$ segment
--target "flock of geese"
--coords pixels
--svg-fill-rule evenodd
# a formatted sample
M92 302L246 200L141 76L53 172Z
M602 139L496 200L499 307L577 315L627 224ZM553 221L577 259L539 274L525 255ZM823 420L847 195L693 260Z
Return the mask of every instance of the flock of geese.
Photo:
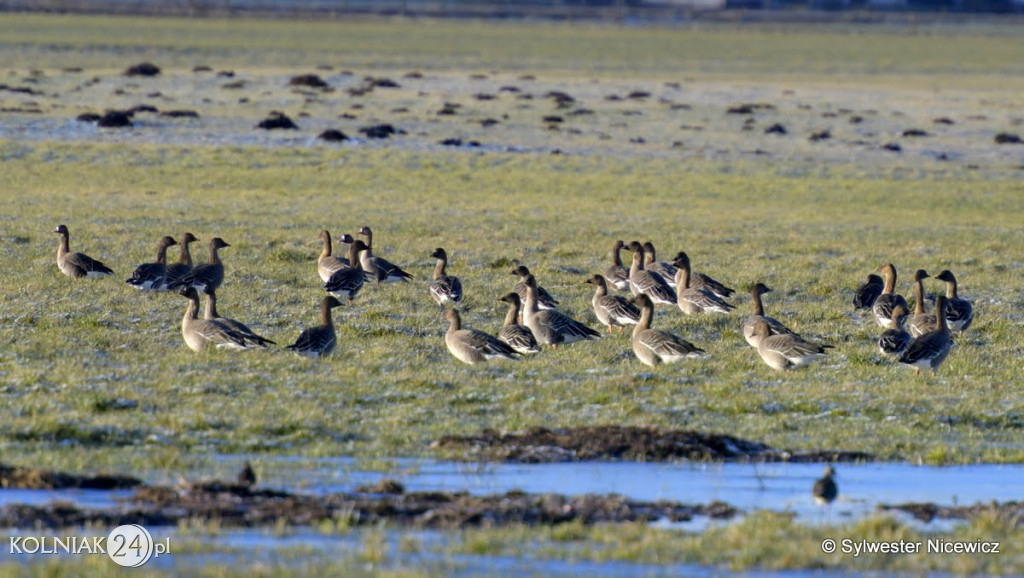
M652 328L655 306L678 307L685 315L730 314L736 307L727 300L736 292L705 274L693 272L688 254L677 252L671 263L659 261L653 244L634 241L628 244L620 240L613 242L610 267L585 281L595 287L591 303L596 318L610 332L632 326L632 348L638 360L652 367L707 355L704 350L677 334ZM519 265L510 272L519 279L510 292L499 299L509 305L503 324L497 336L464 326L456 306L464 296L461 279L448 273L448 254L440 247L429 255L437 260L428 294L442 307L449 326L444 338L448 350L457 360L470 364L535 354L544 346L552 347L601 338L602 333L558 310L559 301L544 289L525 265ZM897 274L893 264L885 264L854 293L853 304L856 309L869 309L879 325L885 328L878 340L879 351L917 370L928 369L934 374L950 352L953 331L963 334L974 317L970 302L957 296L957 278L946 269L935 278L946 283L946 293L936 298L934 313L926 312L923 280L930 277L923 269L915 273L915 305L913 317L904 297L895 293ZM156 261L139 265L126 283L142 291L176 291L188 300L180 329L186 345L197 352L209 347L243 349L262 348L275 344L238 321L218 315L215 296L225 277L218 250L231 246L218 236L210 241L208 263L194 266L189 245L199 239L187 232L178 240L168 236L158 240ZM320 324L304 330L288 349L304 356L321 357L332 354L337 342L331 311L344 301L353 302L367 282L379 284L410 281L413 276L388 260L373 253L373 231L363 226L357 233L363 241L345 233L336 240L348 246L346 258L334 255L331 234L324 229L319 236L322 246L316 267L327 294L321 301ZM742 323L743 336L767 365L779 371L802 368L825 355L831 346L806 339L780 321L765 314L762 296L772 290L760 282L751 289L753 312ZM70 251L68 227L61 225L53 231L61 236L57 254L58 269L71 278L112 276L112 269L85 254ZM167 265L167 248L180 246L179 262ZM623 248L633 253L629 268L620 259ZM206 298L200 319L200 294ZM631 293L629 299L612 291ZM910 332L903 329L908 317Z

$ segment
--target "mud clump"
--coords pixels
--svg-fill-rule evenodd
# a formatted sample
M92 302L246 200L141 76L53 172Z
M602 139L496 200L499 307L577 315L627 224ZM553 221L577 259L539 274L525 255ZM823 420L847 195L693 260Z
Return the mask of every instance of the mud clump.
M379 139L386 139L393 135L405 134L405 132L395 128L393 125L387 124L381 124L360 128L357 130L368 138Z
M331 88L329 84L318 75L314 74L306 74L294 76L289 80L289 86L301 86L319 89L327 89Z
M143 482L135 478L119 475L107 475L85 476L52 471L40 469L11 466L0 463L0 488L9 489L39 489L52 490L73 488L103 490L130 489L142 486Z
M124 71L124 76L143 76L150 77L159 75L162 72L160 68L154 64L149 62L143 62L129 67L129 68Z
M317 138L327 142L342 142L350 139L346 134L339 130L333 129L328 129L319 134Z
M908 503L895 505L879 504L878 509L882 511L899 511L909 514L919 520L929 523L936 519L948 520L953 519L975 519L980 516L994 514L1001 519L1012 523L1014 528L1018 528L1024 525L1024 502L1013 501L1001 503L993 501L986 504L981 503L969 506L944 506L933 503Z
M291 130L295 130L299 128L288 116L278 111L272 111L267 118L260 122L257 126L257 128L268 130L282 129Z
M171 118L199 118L200 115L196 111L192 110L184 109L179 109L177 110L172 110L166 111L159 113L159 116Z
M995 144L1020 144L1024 141L1019 135L1011 133L1001 132L994 136Z
M123 111L113 110L105 113L97 122L97 126L108 128L129 128L134 126L132 120L132 113L129 111Z

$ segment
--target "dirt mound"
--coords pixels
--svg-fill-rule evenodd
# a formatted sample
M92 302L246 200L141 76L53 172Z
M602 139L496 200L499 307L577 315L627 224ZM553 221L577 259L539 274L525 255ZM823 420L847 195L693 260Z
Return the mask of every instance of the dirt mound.
M156 76L161 73L161 69L153 63L147 62L143 62L132 66L125 70L124 75L127 76Z
M330 88L330 85L318 75L314 74L306 74L294 76L289 80L289 86L302 86L321 89L325 89Z
M268 130L281 129L287 129L294 130L299 128L288 116L281 112L277 111L272 111L266 119L258 123L257 128Z
M142 481L127 476L109 475L85 476L32 468L10 466L0 463L0 488L19 489L67 489L72 488L101 490L132 489L143 485Z
M943 506L932 503L908 503L895 505L879 504L878 509L882 511L899 511L907 513L919 520L929 523L935 519L973 519L984 514L995 514L1003 519L1013 521L1014 527L1021 527L1024 523L1024 502L1013 501L1001 503L993 501L987 504L977 504L969 506Z

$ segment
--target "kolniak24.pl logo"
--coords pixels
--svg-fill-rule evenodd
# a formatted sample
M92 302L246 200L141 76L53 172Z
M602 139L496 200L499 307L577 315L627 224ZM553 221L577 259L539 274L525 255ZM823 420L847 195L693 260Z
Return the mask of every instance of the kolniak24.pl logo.
M116 528L107 536L12 536L9 540L9 553L13 555L59 555L107 554L118 565L128 567L140 567L153 558L170 553L170 537L161 542L155 542L149 531L142 526L136 525L123 525Z

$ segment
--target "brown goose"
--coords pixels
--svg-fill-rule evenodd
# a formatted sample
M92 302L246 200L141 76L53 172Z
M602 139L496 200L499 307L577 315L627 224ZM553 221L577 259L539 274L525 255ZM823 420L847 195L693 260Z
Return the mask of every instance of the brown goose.
M690 282L690 287L709 291L724 301L730 297L735 291L735 290L702 273L694 272L691 267ZM664 270L663 277L678 293L679 288L675 282L677 266L661 262L661 266ZM645 255L645 259L649 263L655 260L654 246L649 243L644 243ZM650 253L646 253L649 249Z
M348 259L352 267L340 269L334 273L325 284L326 292L340 300L347 299L350 303L363 287L366 277L361 264L360 253L366 251L367 247L361 240L354 240L349 246Z
M327 282L333 273L341 269L350 267L350 261L343 257L337 257L332 254L333 248L331 234L326 230L322 230L319 235L322 245L322 250L317 262L317 266L318 274L323 282ZM344 234L337 240L341 243L350 244L354 240L349 234Z
M727 302L708 289L701 289L690 286L690 261L688 255L684 252L679 252L676 256L673 263L677 268L677 303L679 307L685 314L690 315L700 313L729 313L735 306Z
M757 348L759 355L766 364L777 370L789 370L804 367L827 353L826 349L832 346L808 342L798 335L790 334L771 335L768 323L763 320L758 320L754 327L754 332L758 339L758 344Z
M651 324L653 315L654 305L650 298L644 294L636 296L634 300L641 312L639 321L633 329L632 344L635 355L643 363L652 367L656 367L661 364L675 363L686 358L703 357L704 351L683 338L668 332L652 329Z
M520 353L525 354L536 353L541 351L536 339L530 329L518 323L521 307L521 301L517 293L511 291L499 300L509 304L509 308L505 318L503 326L499 332L498 338Z
M901 356L910 344L912 337L908 332L903 329L903 323L908 313L902 306L898 305L893 310L890 327L881 334L878 341L879 350L886 355Z
M582 340L600 339L601 334L564 314L554 309L540 310L537 301L537 284L532 274L526 277L527 296L523 316L525 325L530 329L540 345L551 345L556 348L560 344L567 344Z
M191 286L201 291L207 288L215 290L221 287L224 279L224 266L219 257L218 253L219 249L231 246L219 237L215 237L210 242L209 262L195 267L191 271L180 278L172 288Z
M640 320L640 310L628 300L622 297L608 294L606 281L604 276L595 274L584 282L595 285L595 292L592 298L592 306L596 316L600 322L607 327L610 334L613 326L618 326L620 334L626 325L636 325Z
M924 305L924 296L923 279L930 277L926 271L920 269L915 272L914 279L915 304L914 315L910 320L910 334L915 337L932 330L936 327L937 318L935 314L927 314Z
M507 344L495 337L478 330L466 328L462 328L459 313L454 309L447 309L445 317L449 323L449 328L445 335L445 342L448 349L455 358L467 364L474 364L501 358L515 360L518 353Z
M438 247L432 252L430 256L438 260L433 276L433 280L429 286L431 296L439 305L443 305L448 302L460 302L463 296L463 289L459 277L447 275L446 270L448 259L446 251L442 248Z
M776 319L764 314L761 296L766 293L772 290L762 283L757 283L752 290L752 299L754 307L754 313L745 320L742 326L744 337L748 344L756 348L760 339L760 336L755 335L754 328L757 322L763 320L768 324L770 335L787 334L798 335Z
M865 283L860 286L855 292L852 300L855 310L864 309L871 309L878 296L882 293L884 286L882 278L874 274L869 274Z
M521 302L525 304L527 296L527 290L526 279L532 275L529 269L524 265L518 265L510 273L519 277L519 281L514 285L513 290L519 295ZM537 304L539 309L543 310L556 309L560 301L553 298L547 290L539 285L536 289Z
M897 272L895 267L890 263L879 267L884 279L884 283L882 292L875 300L872 309L876 322L882 327L889 326L891 319L892 311L896 305L901 305L909 311L909 307L904 297L894 293L897 277Z
M366 237L366 248L360 255L362 267L368 276L379 285L383 283L408 282L413 276L387 260L373 255L373 233L369 226L362 226L357 233Z
M332 309L341 305L334 296L327 295L322 299L320 311L322 324L304 329L294 343L286 348L298 354L309 357L325 357L331 354L336 346L336 334L332 318Z
M677 289L675 281L677 269L674 265L664 262L658 261L656 250L653 244L649 241L643 243L644 255L644 269L660 275L672 289Z
M233 330L242 337L246 346L253 346L265 348L268 344L275 344L277 343L256 334L246 325L232 318L221 317L218 313L216 306L216 293L214 289L207 287L203 291L206 295L206 300L204 312L204 319L218 321Z
M193 266L193 260L190 251L189 245L199 240L191 233L187 231L178 242L180 253L178 263L167 265L166 272L166 279L165 284L168 289L174 287L181 278L192 270Z
M61 224L53 231L61 236L57 254L57 264L62 273L71 278L96 277L103 277L113 274L112 270L104 264L82 253L71 253L69 247L69 231L66 225Z
M948 270L944 270L935 278L946 283L946 291L947 305L946 312L947 322L951 331L954 331L961 335L969 328L973 320L973 308L970 302L957 296L957 290L958 286L956 277Z
M210 346L218 348L243 349L248 349L244 338L231 328L217 320L198 319L199 305L199 294L193 286L186 286L179 289L179 294L187 298L189 302L182 320L181 329L182 335L187 346L194 351L200 352Z
M949 328L947 324L946 315L947 298L943 295L936 298L937 323L934 329L913 339L899 360L899 362L915 368L915 374L920 375L921 369L930 369L935 376L938 368L947 357L952 345Z
M644 250L640 242L634 241L628 245L633 254L630 272L630 290L634 296L645 294L649 296L654 303L667 304L676 304L676 293L660 275L644 270Z
M607 268L603 274L608 284L615 287L618 291L623 291L629 289L629 269L623 266L620 256L620 251L625 245L622 240L617 240L613 245L611 254L612 258L612 264Z
M156 262L142 264L137 267L130 278L125 282L139 290L167 290L166 273L167 269L166 260L166 255L168 247L179 244L171 236L165 236L158 241Z

